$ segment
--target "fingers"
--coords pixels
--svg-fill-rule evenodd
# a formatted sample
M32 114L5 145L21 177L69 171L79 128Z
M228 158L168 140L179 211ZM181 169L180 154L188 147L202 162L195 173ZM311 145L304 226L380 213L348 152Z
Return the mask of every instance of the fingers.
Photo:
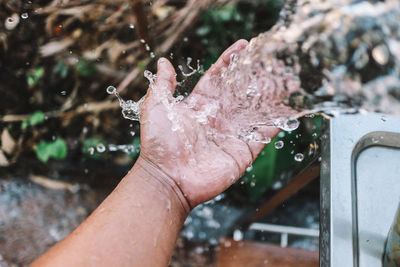
M204 96L208 96L210 97L218 95L218 91L214 90L214 89L210 81L211 76L217 74L224 68L228 67L230 62L231 56L233 54L237 54L247 46L248 42L245 40L241 39L229 47L210 68L206 73L200 80L194 89L189 99L196 94L200 94Z
M248 45L248 41L243 39L241 39L236 42L224 51L217 61L212 65L208 71L209 72L214 74L219 72L222 68L226 67L225 68L229 66L230 61L231 57L232 54L236 54L240 52L242 50Z
M157 66L157 70L156 79L154 84L154 88L158 90L166 90L170 93L173 94L175 90L177 84L176 79L176 74L175 70L173 66L169 61L168 59L164 58L160 58L158 61Z

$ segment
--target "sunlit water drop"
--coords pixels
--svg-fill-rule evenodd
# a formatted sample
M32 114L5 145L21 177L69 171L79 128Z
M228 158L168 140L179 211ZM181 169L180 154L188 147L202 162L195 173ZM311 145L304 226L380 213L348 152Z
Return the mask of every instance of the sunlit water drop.
M280 141L275 142L274 147L277 149L282 149L284 146L284 142L282 140L278 140Z
M301 153L297 153L296 155L295 153L294 160L298 162L302 162L304 159L304 155Z
M250 166L246 168L246 172L248 172L252 171L253 167L254 166Z
M98 144L96 147L97 152L102 153L106 151L106 148L104 144Z

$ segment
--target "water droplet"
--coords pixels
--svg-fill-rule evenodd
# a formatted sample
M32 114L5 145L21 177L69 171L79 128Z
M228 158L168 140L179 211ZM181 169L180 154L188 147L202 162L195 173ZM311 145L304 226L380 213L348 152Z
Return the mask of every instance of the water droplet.
M373 48L372 52L372 56L377 63L381 65L385 65L388 62L389 58L389 52L388 48L385 45L381 44L383 45L379 45Z
M279 181L275 182L272 186L272 189L277 190L283 187L283 185L281 181Z
M153 52L151 52L150 55L151 58L155 58L155 53Z
M295 161L300 162L302 162L304 159L304 155L301 153L296 153L294 157Z
M19 23L20 19L19 20L19 15L15 13L10 17L6 18L4 25L7 30L12 30L16 28Z
M130 135L133 136L135 136L135 132L134 131L130 131Z
M293 131L297 129L299 127L300 123L297 119L289 119L285 120L279 119L274 122L274 124L275 126L285 131Z
M246 171L249 172L253 169L253 166L250 166L246 168Z
M237 229L235 230L234 230L233 234L233 238L235 241L239 241L243 240L244 235L243 232Z
M28 17L28 13L24 12L26 13L22 13L21 16L22 19L27 19Z
M117 146L112 144L111 143L108 147L108 150L113 152L118 150Z
M104 145L105 144L99 144L96 146L96 150L100 153L101 153L105 152L106 148Z
M92 147L88 148L88 151L90 155L93 155L95 151L96 150Z
M199 246L200 247L196 247L195 252L198 254L202 254L204 251L203 247Z
M114 94L116 92L116 88L113 86L108 86L106 90L107 93L110 94Z
M277 149L282 149L284 146L284 142L282 140L278 140L280 141L275 142L274 147Z
M271 138L269 137L265 137L260 140L255 141L258 142L265 144L269 144L271 142Z

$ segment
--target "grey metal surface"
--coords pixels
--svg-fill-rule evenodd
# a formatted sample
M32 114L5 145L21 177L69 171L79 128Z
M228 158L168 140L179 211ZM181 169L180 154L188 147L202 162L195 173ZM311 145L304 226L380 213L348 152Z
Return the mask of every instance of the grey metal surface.
M320 266L344 267L349 266L382 266L382 259L385 241L400 199L400 118L384 116L377 114L367 115L346 115L330 120L329 133L323 143L323 156L321 164L321 201Z

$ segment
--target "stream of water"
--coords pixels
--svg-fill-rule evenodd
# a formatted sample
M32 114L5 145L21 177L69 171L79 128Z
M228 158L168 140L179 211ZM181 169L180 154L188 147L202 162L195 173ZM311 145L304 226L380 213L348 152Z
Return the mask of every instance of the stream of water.
M312 0L288 1L281 13L281 19L271 30L253 38L248 46L237 55L232 55L229 66L211 78L215 94L209 97L210 101L197 110L195 117L200 123L206 123L211 118L222 115L225 120L231 122L229 134L234 135L247 141L270 142L268 137L263 136L262 128L266 126L275 126L288 131L296 129L299 125L297 118L305 114L319 112L335 115L343 113L370 112L379 112L400 115L400 2L396 0L377 1L354 1L338 0L332 1ZM123 116L128 119L139 120L140 104L144 98L136 102L131 100L125 101L119 96L114 87L108 87L107 92L116 95L120 102ZM184 105L195 106L196 98L191 98L190 101L168 101L169 105ZM145 76L152 82L155 76L146 72ZM176 120L173 125L180 124Z

